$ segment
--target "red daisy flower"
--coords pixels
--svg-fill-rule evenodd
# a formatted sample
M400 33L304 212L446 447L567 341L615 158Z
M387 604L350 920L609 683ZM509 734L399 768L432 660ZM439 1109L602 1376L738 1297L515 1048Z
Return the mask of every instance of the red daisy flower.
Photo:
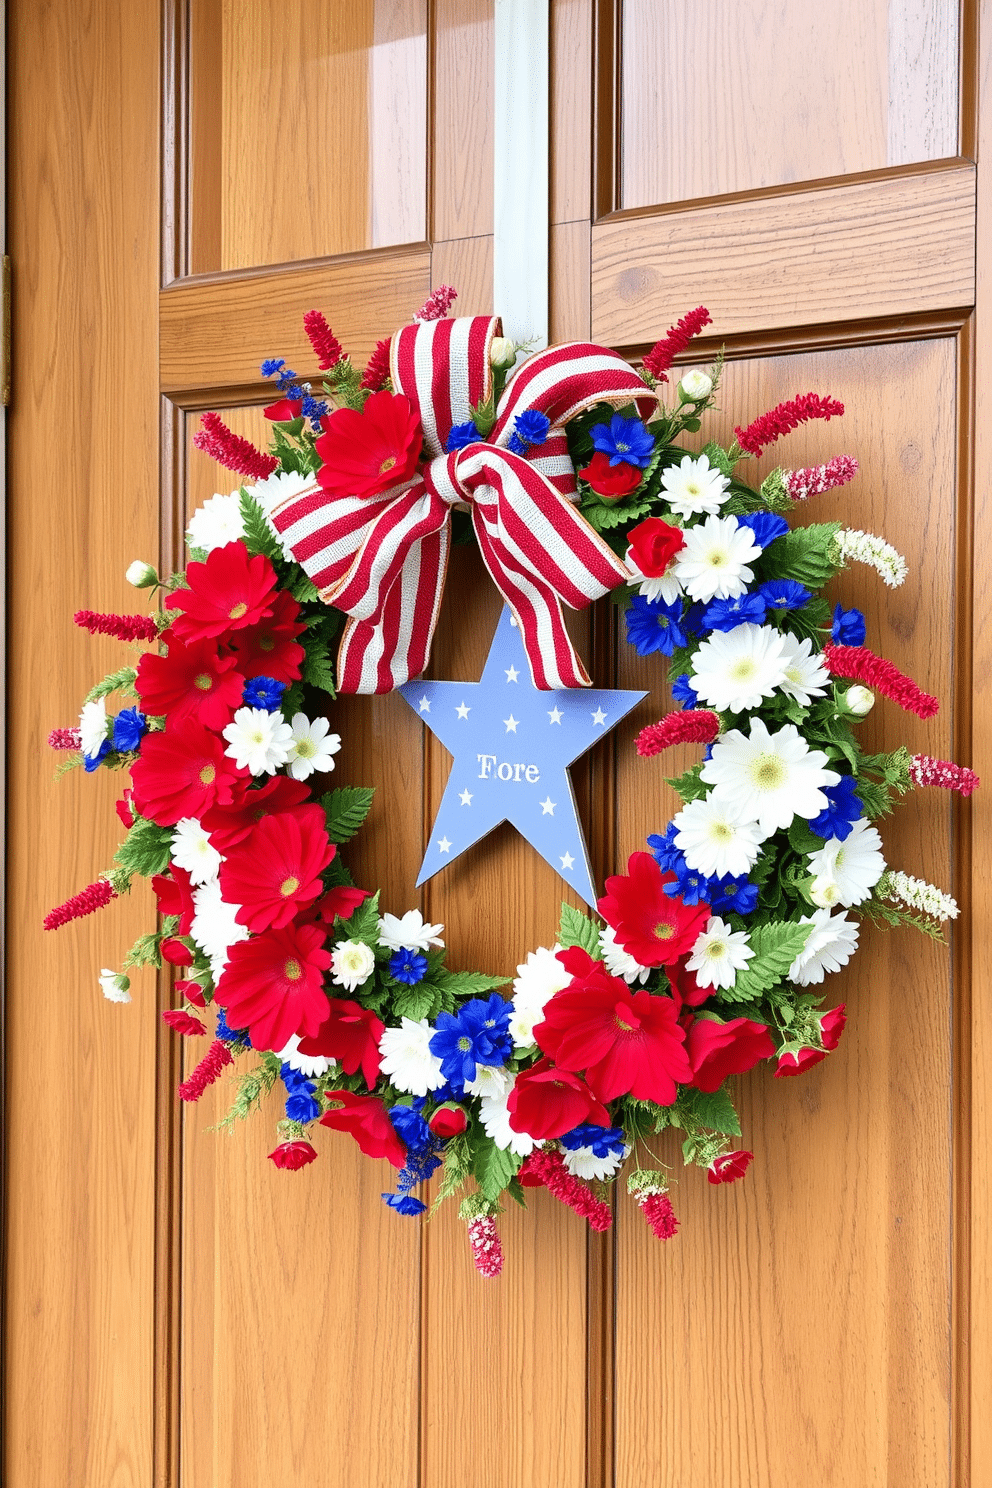
M611 467L609 455L597 450L593 455L589 465L578 471L578 475L586 482L596 494L612 499L618 498L629 494L641 484L643 478L641 469L622 461Z
M685 537L682 529L664 522L661 518L650 517L639 524L628 533L628 542L632 557L640 571L646 577L659 577L665 573L672 559L685 546Z
M305 622L298 622L300 606L287 592L281 591L273 598L269 614L257 624L236 633L228 639L235 654L238 670L247 678L263 676L289 684L299 679L305 651L296 639L306 628Z
M186 646L168 630L162 634L168 645L168 655L145 653L139 661L135 685L146 713L156 716L168 716L175 722L191 716L207 727L219 731L232 720L234 710L241 706L245 677L235 669L236 656L219 656L216 643L208 640L194 642Z
M590 1088L578 1075L555 1067L550 1059L543 1059L518 1075L508 1098L509 1124L514 1131L527 1134L540 1141L556 1138L585 1122L601 1126L610 1126L609 1114Z
M322 986L323 974L331 965L331 953L324 949L324 932L315 926L292 926L270 930L230 947L228 962L217 984L215 1000L227 1008L229 1026L249 1029L252 1045L255 1049L280 1051L294 1034L314 1035L327 1017L328 1000Z
M222 853L245 841L257 825L268 816L292 810L301 806L310 799L311 793L307 783L277 774L260 786L248 789L240 800L236 800L228 807L215 807L200 818L201 824L210 835L212 846Z
M635 852L628 860L628 874L611 876L605 882L606 893L597 903L599 912L615 930L617 941L643 966L670 965L689 953L710 915L710 907L704 903L690 907L677 897L670 897L665 891L665 885L677 882L675 873L663 873L654 858L646 852Z
M327 838L325 813L318 805L263 817L246 842L233 848L219 870L224 901L240 905L237 920L254 932L287 926L300 910L324 893L320 875L335 856L336 848Z
M671 998L642 990L635 992L621 979L609 975L598 965L589 974L553 996L545 1007L544 1021L534 1027L534 1040L561 1068L573 1071L585 1070L589 1087L603 1103L628 1093L635 1098L669 1106L676 1098L678 1083L690 1081L692 1072L684 1047L685 1033L678 1023L676 1005Z
M324 422L326 431L315 443L323 463L316 476L320 485L336 496L370 497L401 483L414 474L421 451L422 436L418 417L406 397L383 391L374 393L367 399L361 412L348 408L336 409Z
M257 624L271 613L277 577L270 561L261 553L250 558L243 542L233 542L212 551L203 563L191 562L185 570L189 588L177 590L165 599L165 608L179 612L172 623L172 631L184 641L216 637Z
M332 1129L348 1132L354 1137L363 1153L373 1158L385 1158L399 1170L406 1164L407 1150L392 1125L383 1102L375 1097L357 1095L347 1090L335 1090L327 1093L328 1099L340 1103L338 1108L328 1110L320 1119L320 1123Z
M301 1040L298 1050L304 1055L330 1057L339 1061L347 1074L354 1074L361 1067L364 1078L370 1090L375 1086L381 1061L378 1045L386 1027L373 1012L348 999L332 998L330 1002L330 1015L315 1035Z
M696 1018L689 1028L686 1043L688 1057L692 1066L692 1084L701 1091L709 1093L717 1090L728 1076L750 1070L761 1059L775 1057L775 1047L766 1025L741 1017L724 1022L708 1018Z
M171 862L167 874L157 875L152 878L152 886L157 898L159 913L164 916L177 915L180 920L175 933L182 937L189 934L196 909L190 875L187 870Z
M200 817L215 804L226 805L232 801L242 778L247 778L247 772L239 772L233 760L224 755L224 740L193 721L185 721L162 732L151 733L142 740L140 755L131 768L134 802L139 811L160 826L173 825L183 817Z

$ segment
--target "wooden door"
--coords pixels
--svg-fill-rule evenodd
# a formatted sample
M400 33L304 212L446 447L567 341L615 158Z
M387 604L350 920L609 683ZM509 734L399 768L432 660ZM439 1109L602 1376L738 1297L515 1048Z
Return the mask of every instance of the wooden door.
M449 1488L659 1484L955 1485L992 1478L987 1401L986 1009L980 936L982 837L958 803L920 792L884 834L891 861L955 889L965 917L950 949L877 936L842 980L852 1021L837 1055L801 1080L740 1082L746 1139L758 1158L746 1183L715 1192L694 1172L679 1184L680 1238L662 1248L621 1204L614 1237L591 1237L544 1193L503 1224L508 1264L499 1284L477 1278L453 1214L418 1229L378 1203L384 1176L335 1133L302 1175L272 1170L265 1114L226 1137L210 1131L230 1093L180 1113L176 1050L156 1017L168 989L136 983L132 1008L109 1008L96 994L95 971L126 949L150 911L134 902L44 938L40 915L108 863L115 841L111 780L73 777L54 788L40 744L117 654L72 630L74 608L129 609L123 570L136 554L176 560L186 509L229 481L189 449L200 409L218 407L239 431L259 431L264 355L313 373L300 315L318 305L358 363L442 281L459 287L461 314L492 309L492 0L369 0L346 7L220 0L100 7L10 4L11 239L18 284L11 452L11 942L8 954L7 1467L11 1485L150 1483L188 1488L319 1481ZM974 306L988 205L979 159L978 5L775 4L756 12L698 0L690 11L645 0L552 0L551 339L588 336L636 356L689 307L705 302L715 322L697 360L727 344L727 427L811 386L842 399L846 418L795 436L784 460L808 465L847 449L863 462L858 483L812 512L884 534L908 556L913 576L895 596L854 570L837 591L866 611L878 649L945 700L928 725L878 711L874 738L981 765L986 685L982 501L992 467L975 391L991 385L990 337ZM414 894L424 832L444 781L445 757L397 697L335 703L342 780L376 784L377 803L354 866L396 913L415 904L446 925L454 963L510 972L527 950L553 940L562 883L506 828ZM658 767L633 755L635 731L666 710L664 678L621 645L602 607L575 627L597 683L650 688L651 696L575 775L598 879L614 869L672 810ZM477 677L499 606L476 560L463 550L451 574L432 665L435 676Z

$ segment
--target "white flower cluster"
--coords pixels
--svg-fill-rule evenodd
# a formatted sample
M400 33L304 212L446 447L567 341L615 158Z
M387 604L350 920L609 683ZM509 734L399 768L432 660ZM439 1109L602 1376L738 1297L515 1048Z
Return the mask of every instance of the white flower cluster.
M301 712L294 715L290 725L281 712L246 706L236 710L233 721L222 730L228 744L225 755L232 758L239 769L248 769L252 775L273 774L280 767L287 766L289 775L298 780L305 780L315 771L327 772L334 769L333 757L341 748L340 735L329 733L330 723L323 716L311 721Z
M928 882L897 871L889 870L879 884L879 897L894 902L899 901L908 907L922 912L940 922L956 919L959 913L959 907L954 899Z
M811 872L815 876L809 893L817 906L828 908L838 904L849 907L862 903L879 880L885 868L880 835L865 819L854 821L850 834L843 840L833 837L826 839L823 848L808 855Z
M904 581L908 572L907 562L893 546L878 536L856 529L841 529L836 534L835 539L841 559L853 559L873 567L889 587L899 587Z

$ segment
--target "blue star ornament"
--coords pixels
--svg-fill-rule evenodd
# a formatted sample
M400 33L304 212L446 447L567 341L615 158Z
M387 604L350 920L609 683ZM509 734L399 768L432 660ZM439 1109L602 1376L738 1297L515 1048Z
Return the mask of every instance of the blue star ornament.
M503 612L479 683L418 680L401 686L398 690L454 758L417 883L421 885L503 821L509 821L562 878L592 907L596 899L584 835L578 818L568 766L613 728L647 693L597 689L538 690L533 684L519 631L508 605Z

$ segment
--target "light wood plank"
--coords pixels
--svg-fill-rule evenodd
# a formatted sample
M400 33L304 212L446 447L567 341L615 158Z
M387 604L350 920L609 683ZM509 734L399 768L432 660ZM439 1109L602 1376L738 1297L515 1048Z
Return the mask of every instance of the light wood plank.
M452 286L459 292L451 313L458 316L499 314L499 309L493 305L493 244L492 235L478 237L436 242L431 247L431 289L446 284Z
M550 179L551 201L550 220L552 224L590 219L591 205L592 18L592 0L552 0L550 11L551 33L550 125L551 145Z
M431 239L436 242L493 233L493 172L494 0L434 0L434 116Z

